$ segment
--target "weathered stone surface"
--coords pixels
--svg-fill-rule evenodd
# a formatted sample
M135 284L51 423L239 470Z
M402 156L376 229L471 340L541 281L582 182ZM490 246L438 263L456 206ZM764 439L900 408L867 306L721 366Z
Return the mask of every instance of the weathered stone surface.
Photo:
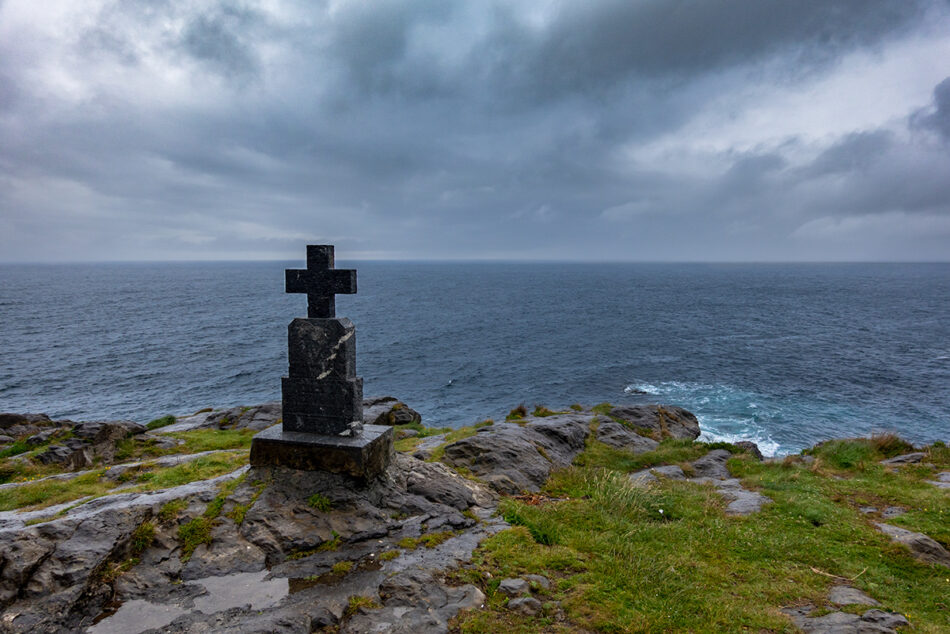
M145 427L131 421L95 421L72 424L72 433L73 437L56 444L52 444L43 452L36 456L36 460L43 464L58 464L69 471L91 466L96 460L108 463L114 459L117 442L131 436L145 432ZM38 442L46 442L52 437L55 443L55 435L47 431L40 434L41 438Z
M29 425L42 426L52 422L50 418L45 414L36 414L0 413L0 429L6 430L15 426L24 426Z
M674 465L666 465L641 470L630 474L628 477L632 485L639 486L645 486L657 481L659 476L667 479L680 480L685 480L686 476L681 467Z
M187 416L179 416L174 424L159 429L161 433L179 432L195 429L211 428L228 429L250 429L259 431L278 423L281 419L281 402L270 402L260 405L235 407L219 410L211 410L203 411Z
M422 418L419 413L402 402L391 396L387 396L363 400L363 415L365 424L386 425L399 425L413 423L421 423Z
M636 433L618 422L601 420L597 429L597 440L615 448L623 449L637 453L643 453L655 449L659 443L653 439Z
M516 597L529 594L530 592L530 587L529 582L524 579L518 578L509 578L501 581L497 590L510 597Z
M921 462L926 455L924 452L915 452L911 453L905 454L881 461L881 464L886 465L896 465L913 464Z
M729 451L722 449L715 449L708 452L706 455L692 463L695 477L705 477L724 480L732 477L725 465L732 455Z
M832 587L829 593L829 601L836 605L860 605L879 606L880 603L854 587L842 585L837 585Z
M593 416L581 414L564 414L542 418L529 418L524 424L504 423L482 428L475 435L447 445L444 450L444 462L455 467L464 467L499 491L505 493L519 493L525 490L538 491L553 469L569 466L574 457L584 449Z
M306 378L282 377L282 408L283 428L287 431L303 432L313 434L336 435L347 431L352 423L362 421L362 378L313 380Z
M254 437L250 455L251 465L256 467L279 466L308 471L324 470L334 473L344 473L358 478L369 479L375 477L384 470L392 455L392 427L366 426L360 436L327 436L287 431L274 427L264 430Z
M894 634L900 628L909 626L908 620L900 614L886 612L879 610L869 610L861 615L838 612L832 612L815 618L808 615L814 610L814 606L806 606L802 608L792 608L783 610L801 630L809 634Z
M136 528L169 500L192 496L209 501L216 495L219 484L235 474L148 494L118 494L92 500L74 508L75 503L65 504L64 515L47 522L28 527L23 525L31 514L11 512L0 513L0 604L5 610L4 630L16 632L79 632L78 623L84 618L92 618L111 593L95 573L110 561L118 561L128 556L132 535ZM45 509L42 513L55 513L56 509Z
M699 423L695 416L683 408L672 406L650 405L639 405L635 406L622 406L612 408L609 413L610 417L621 419L632 427L647 430L653 434L655 438L660 439L665 437L694 439L699 437L700 433Z
M532 597L518 597L510 600L507 605L509 609L525 616L535 616L540 613L542 606L539 600Z
M326 378L339 379L355 378L356 358L356 332L354 324L348 318L318 319L295 318L288 326L289 377L294 378L321 379Z
M529 575L524 575L524 579L530 583L534 584L539 587L546 590L550 588L551 584L550 580L543 576L534 574L527 574Z
M950 489L950 472L942 472L937 475L935 480L927 480L928 483L935 486L939 488Z
M950 567L950 553L939 543L926 535L887 524L875 522L877 528L890 537L893 541L907 546L915 558L927 563L937 564Z
M758 461L762 461L764 457L756 443L751 441L740 441L735 443L736 446L750 454Z
M413 451L413 457L422 460L428 460L432 455L436 448L446 442L447 433L443 433L422 438Z

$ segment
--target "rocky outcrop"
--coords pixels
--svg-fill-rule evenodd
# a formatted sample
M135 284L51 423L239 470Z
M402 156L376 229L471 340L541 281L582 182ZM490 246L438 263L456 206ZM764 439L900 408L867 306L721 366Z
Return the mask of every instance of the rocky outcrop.
M538 491L553 470L569 466L576 455L584 449L594 416L590 414L561 414L542 418L530 418L514 423L504 423L480 428L473 436L455 442L444 447L443 461L452 467L466 469L501 493L516 494L525 491Z
M639 430L657 440L669 437L674 438L697 439L701 433L697 418L690 412L680 407L660 405L615 406L609 410L608 415L611 419L621 422L634 430Z
M200 411L192 415L177 417L176 422L160 429L164 433L186 431L194 429L248 429L259 431L277 424L281 419L281 402L270 402L260 405L235 407L218 410L209 409Z
M386 396L363 400L363 412L364 424L373 425L387 425L392 426L413 423L421 423L422 417L419 413L394 397Z
M603 443L613 447L630 451L634 453L644 453L654 449L660 444L655 439L639 434L622 424L612 421L604 421L599 424L596 432L597 440Z
M444 465L397 455L384 475L364 487L343 475L276 468L241 470L229 476L157 492L119 494L30 513L0 513L0 604L5 610L0 632L73 632L88 628L111 600L123 605L89 630L94 633L138 631L150 626L165 632L251 631L304 632L332 624L348 632L373 631L384 624L407 631L445 631L457 611L480 605L484 598L475 586L449 587L440 580L446 572L468 558L481 539L505 525L491 516L497 497L489 488L462 477ZM195 529L208 529L188 558L182 536ZM212 504L224 481L243 475L243 480L227 497ZM351 597L364 596L375 608L352 609ZM168 501L184 500L177 515L164 510ZM145 543L141 543L143 525L150 528ZM30 526L24 524L33 519L50 520Z

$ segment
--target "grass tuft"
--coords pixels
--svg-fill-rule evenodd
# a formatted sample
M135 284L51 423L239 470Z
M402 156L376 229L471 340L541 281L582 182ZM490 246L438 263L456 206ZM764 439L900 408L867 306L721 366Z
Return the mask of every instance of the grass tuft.
M146 428L149 430L153 430L168 426L174 424L176 421L176 417L172 415L166 415L151 421L146 424Z

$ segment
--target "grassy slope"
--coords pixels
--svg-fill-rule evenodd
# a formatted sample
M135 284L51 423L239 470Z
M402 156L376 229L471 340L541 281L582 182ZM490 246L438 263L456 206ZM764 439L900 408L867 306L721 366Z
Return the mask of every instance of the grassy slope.
M458 580L478 583L489 597L486 609L464 614L457 625L462 632L596 631L601 632L682 631L795 631L779 607L809 603L825 608L828 589L843 578L882 602L884 608L904 613L920 632L950 632L950 570L921 564L873 528L858 506L904 506L910 512L889 522L929 534L946 545L950 542L950 512L947 492L923 483L935 470L924 466L889 471L876 463L885 456L870 441L847 441L815 450L816 460L809 465L796 458L766 465L738 455L729 464L748 488L758 489L775 501L759 513L742 519L723 515L724 503L711 487L684 482L667 482L645 489L629 487L625 472L652 464L690 460L705 452L704 445L668 440L655 452L634 457L593 442L572 468L554 474L539 499L503 499L501 509L515 527L488 539L476 553L475 568L461 572ZM540 593L546 607L540 617L520 617L504 607L508 600L494 589L502 578L532 573L543 574L556 582L551 590ZM925 460L945 471L950 465L950 450L934 446Z
M160 449L151 444L136 443L132 437L117 444L116 462L147 461L142 466L128 470L116 480L105 477L109 467L101 466L90 473L68 480L31 481L60 471L57 465L41 465L26 461L8 460L0 462L0 474L5 474L4 480L25 482L21 486L0 490L0 512L15 509L35 509L71 501L90 495L96 496L105 495L120 486L134 484L134 488L123 488L122 492L152 490L174 486L201 479L211 478L234 470L247 462L248 449L255 431L247 430L200 429L191 431L168 434L185 442L174 449ZM225 453L202 457L194 461L176 466L160 468L148 464L148 459L164 455L197 453L211 450L232 450Z

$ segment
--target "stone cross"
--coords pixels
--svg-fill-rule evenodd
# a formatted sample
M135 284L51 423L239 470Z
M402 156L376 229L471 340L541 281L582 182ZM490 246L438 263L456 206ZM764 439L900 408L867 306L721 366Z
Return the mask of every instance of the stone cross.
M355 294L357 290L356 270L340 270L334 268L334 247L330 245L307 245L307 269L286 269L286 293L306 293L308 298L308 318L335 318L335 294Z
M304 470L320 470L347 474L366 481L384 471L392 454L392 427L363 424L362 395L362 379L356 375L356 328L349 319L335 317L335 293L356 293L356 271L334 269L334 247L330 245L307 245L307 269L287 269L286 274L286 291L290 293L306 293L308 298L308 318L294 318L288 328L289 373L282 378L282 423L261 432L253 439L250 459L252 466L281 466Z

